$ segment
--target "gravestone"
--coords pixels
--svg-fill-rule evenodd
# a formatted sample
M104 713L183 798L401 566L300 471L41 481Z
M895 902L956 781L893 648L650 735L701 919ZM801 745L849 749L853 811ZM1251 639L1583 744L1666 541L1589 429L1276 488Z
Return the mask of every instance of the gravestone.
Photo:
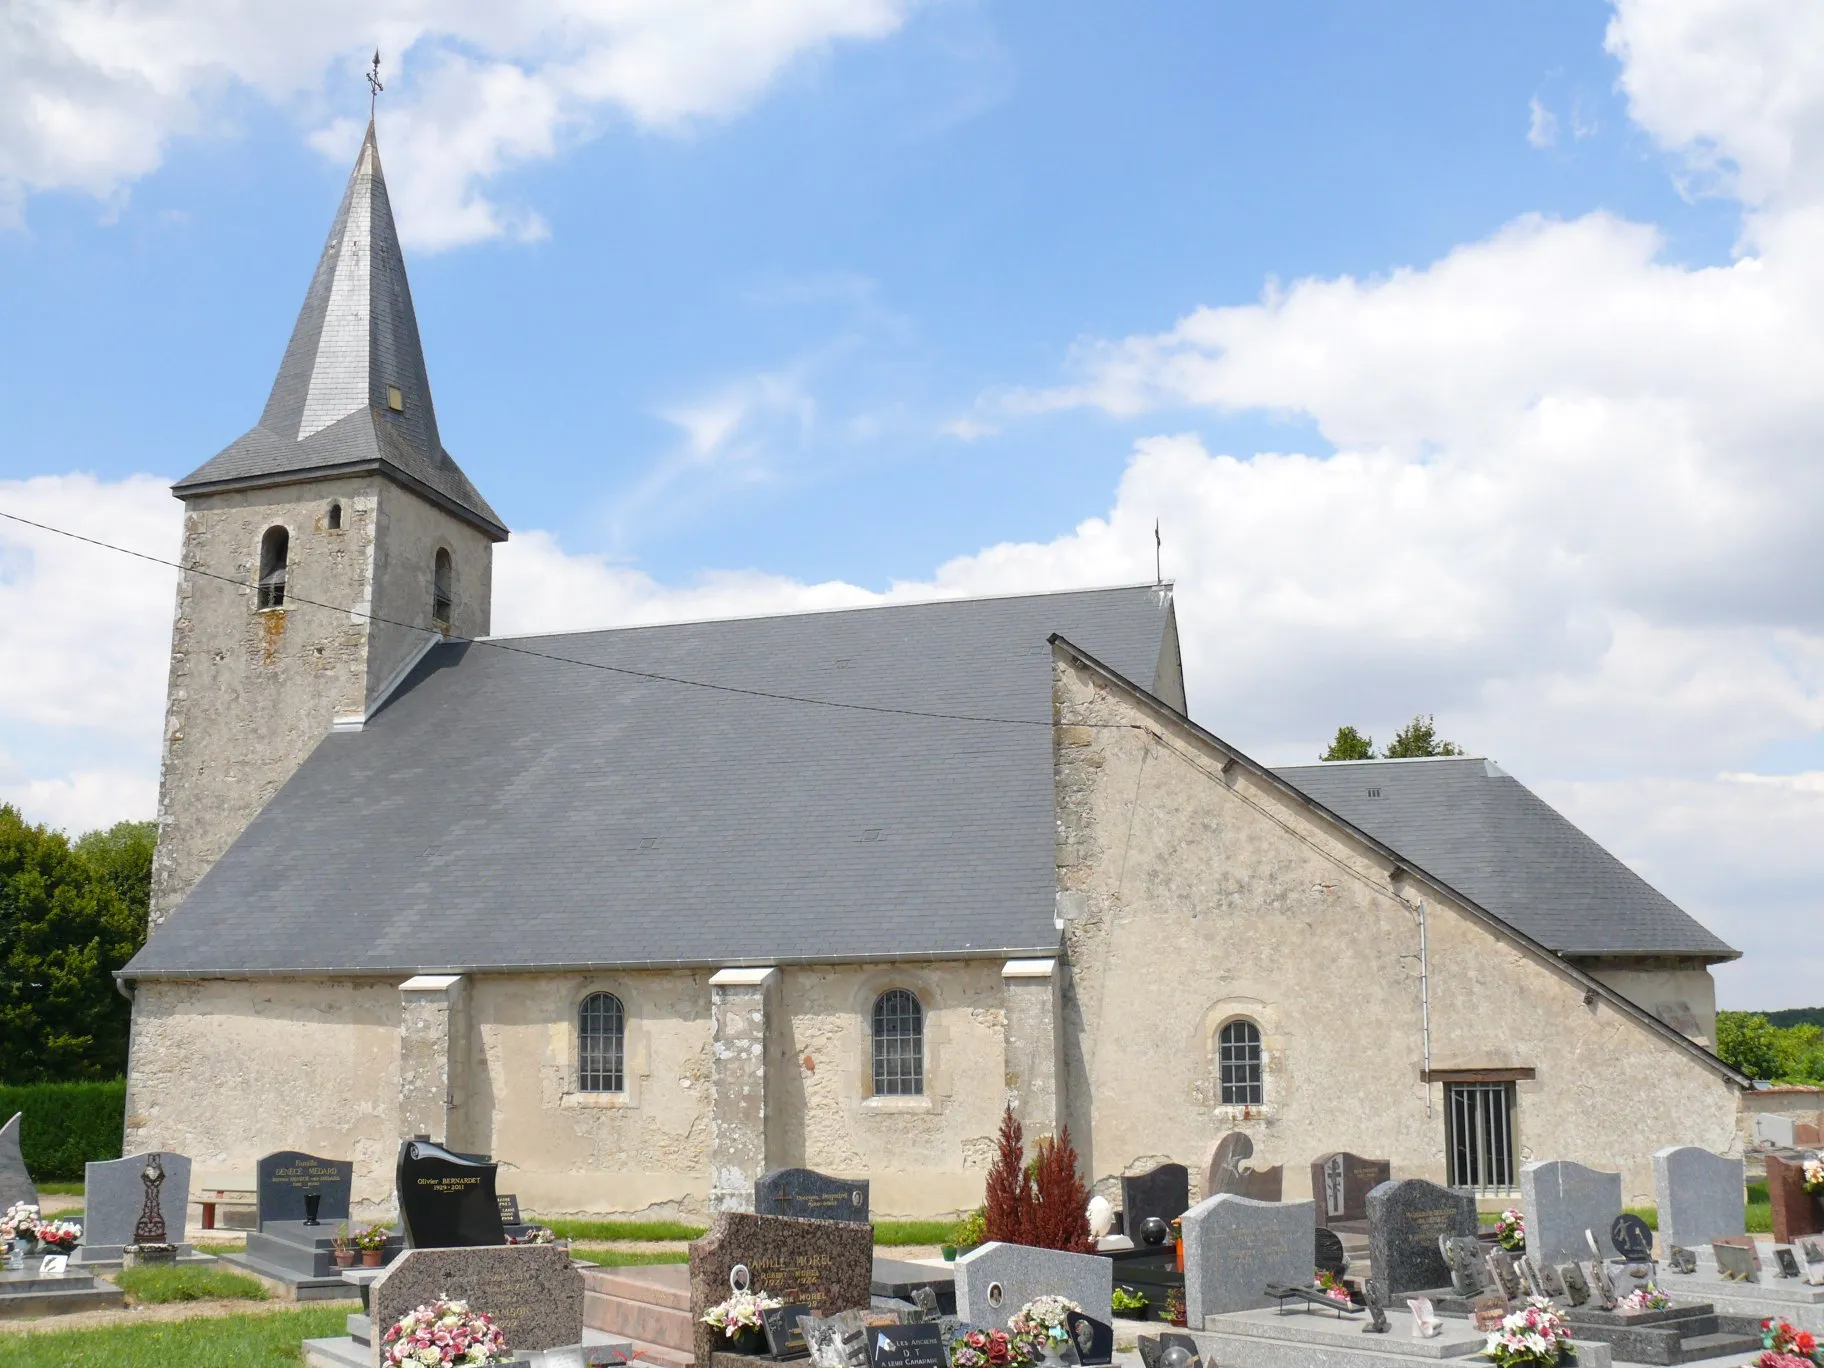
M1270 1203L1230 1194L1219 1194L1194 1207L1182 1217L1186 1320L1188 1328L1202 1330L1205 1316L1272 1305L1264 1290L1270 1285L1311 1286L1313 1275L1312 1257L1316 1238L1316 1203Z
M1283 1191L1283 1165L1261 1170L1246 1166L1243 1162L1253 1156L1252 1138L1242 1132L1231 1132L1223 1137L1214 1148L1207 1172L1204 1189L1206 1197L1225 1193L1247 1197L1259 1201L1279 1201Z
M1790 1149L1797 1144L1795 1122L1791 1117L1776 1114L1756 1113L1752 1119L1752 1132L1755 1143L1764 1147Z
M503 1226L517 1226L522 1224L520 1208L516 1194L498 1194L497 1201Z
M811 1220L847 1221L868 1224L870 1217L869 1181L838 1179L806 1168L790 1168L770 1171L755 1181L755 1213Z
M1114 1330L1111 1322L1073 1311L1066 1311L1067 1331L1072 1345L1076 1351L1079 1363L1083 1365L1104 1365L1111 1364L1114 1346Z
M443 1248L495 1246L506 1244L496 1190L497 1164L460 1155L426 1140L401 1141L396 1171L396 1187L406 1248Z
M1658 1211L1658 1226L1663 1246L1680 1245L1689 1248L1708 1243L1716 1237L1744 1234L1745 1186L1744 1164L1741 1158L1728 1158L1694 1146L1666 1147L1652 1155Z
M1668 1251L1667 1262L1671 1271L1683 1275L1694 1274L1697 1270L1697 1260L1694 1250L1673 1243Z
M74 1259L79 1263L120 1263L125 1247L132 1243L146 1203L145 1172L151 1153L142 1153L115 1160L85 1163L83 1239ZM183 1252L192 1160L180 1154L157 1152L164 1176L158 1187L158 1205L165 1224L165 1241Z
M1450 1272L1440 1251L1439 1238L1475 1237L1478 1229L1475 1199L1470 1190L1445 1188L1419 1178L1382 1183L1369 1192L1366 1203L1371 1259L1375 1277L1383 1282L1390 1296L1444 1287L1450 1283Z
M700 1321L706 1310L730 1296L732 1275L739 1265L750 1288L786 1303L807 1305L818 1318L869 1307L873 1260L873 1228L856 1222L814 1221L750 1213L726 1212L715 1215L707 1233L689 1245L690 1312L694 1328L695 1362L708 1366L718 1333Z
M1569 1161L1548 1161L1523 1164L1520 1175L1527 1253L1544 1262L1554 1262L1579 1258L1585 1251L1585 1230L1596 1232L1605 1258L1614 1250L1608 1236L1615 1218L1622 1213L1622 1175L1595 1170Z
M326 1159L295 1151L280 1151L261 1157L256 1164L257 1225L280 1221L306 1222L309 1218L309 1197L315 1195L317 1224L337 1224L349 1218L353 1161Z
M902 1323L891 1325L876 1325L869 1328L867 1345L870 1368L944 1368L946 1356L940 1327L934 1323Z
M957 1314L962 1321L982 1329L1003 1329L1025 1303L1041 1295L1058 1295L1078 1305L1083 1313L1101 1320L1112 1320L1113 1263L1106 1257L992 1242L959 1257L954 1264Z
M1341 1237L1335 1231L1320 1225L1316 1230L1315 1252L1315 1269L1341 1277L1347 1270L1348 1260Z
M0 1129L0 1213L17 1203L38 1206L38 1194L23 1159L20 1137L23 1113L15 1113Z
M546 1350L581 1344L583 1337L583 1278L562 1246L503 1246L493 1247L410 1248L379 1274L370 1287L372 1364L380 1364L385 1332L409 1311L443 1297L467 1300L473 1308L493 1316L512 1351Z
M1366 1219L1366 1196L1371 1189L1391 1179L1390 1161L1369 1159L1347 1152L1334 1152L1321 1156L1311 1164L1312 1194L1320 1204L1319 1217L1326 1221L1361 1221Z
M1138 1242L1137 1232L1148 1217L1158 1217L1168 1224L1189 1209L1189 1170L1182 1164L1166 1163L1142 1174L1122 1177L1120 1181L1123 1212L1123 1231Z
M1768 1155L1765 1160L1766 1180L1772 1212L1772 1234L1777 1243L1789 1243L1806 1236L1824 1232L1824 1214L1816 1197L1805 1191L1803 1184L1804 1156L1795 1152L1783 1155Z

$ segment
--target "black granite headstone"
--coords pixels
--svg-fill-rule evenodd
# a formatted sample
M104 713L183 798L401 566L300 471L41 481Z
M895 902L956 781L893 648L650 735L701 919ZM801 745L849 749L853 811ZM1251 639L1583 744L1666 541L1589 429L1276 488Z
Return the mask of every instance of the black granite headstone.
M498 1164L465 1158L425 1140L402 1141L396 1171L397 1192L406 1247L420 1248L491 1246L506 1244L495 1185Z
M503 1225L517 1226L523 1223L516 1194L503 1194L496 1197Z
M1183 1164L1166 1163L1140 1175L1121 1177L1121 1190L1123 1218L1122 1228L1133 1238L1148 1218L1156 1217L1167 1223L1183 1215L1189 1208L1189 1171Z
M755 1182L755 1214L809 1219L869 1223L869 1184L867 1180L848 1180L831 1177L802 1167L769 1171Z
M1650 1260L1653 1241L1653 1233L1644 1220L1638 1216L1625 1212L1615 1218L1611 1225L1610 1238L1616 1252L1626 1259L1637 1261Z
M1390 1298L1406 1292L1440 1288L1450 1283L1450 1271L1440 1250L1440 1237L1476 1237L1478 1222L1474 1195L1466 1189L1448 1189L1421 1179L1408 1179L1380 1184L1368 1193L1366 1201L1371 1260L1376 1278L1382 1280Z
M761 1312L770 1357L778 1361L808 1356L809 1349L799 1321L800 1317L807 1317L811 1314L808 1305L795 1304Z
M1112 1324L1075 1311L1066 1311L1067 1331L1076 1349L1079 1361L1082 1365L1103 1365L1111 1363L1114 1346L1114 1332Z
M1341 1237L1327 1227L1319 1226L1316 1230L1314 1265L1316 1269L1341 1277L1347 1268L1348 1262Z
M896 1324L868 1328L867 1347L871 1368L945 1368L946 1357L940 1328L936 1323Z
M352 1161L322 1158L293 1150L264 1155L256 1164L257 1223L262 1226L270 1222L308 1220L307 1196L318 1196L316 1218L320 1224L337 1223L349 1219L352 1181Z

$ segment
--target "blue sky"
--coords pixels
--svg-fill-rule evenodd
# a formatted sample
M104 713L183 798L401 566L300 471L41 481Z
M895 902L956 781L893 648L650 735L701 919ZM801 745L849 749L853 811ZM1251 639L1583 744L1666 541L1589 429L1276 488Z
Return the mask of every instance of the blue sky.
M496 564L496 628L539 630L937 594L1023 590L1149 578L1155 518L1178 595L1194 715L1269 763L1307 760L1342 720L1384 737L1418 710L1531 785L1749 955L1718 974L1725 1003L1809 1003L1824 964L1806 936L1824 880L1824 553L1815 534L1824 426L1824 18L1786 0L1093 6L929 0L773 0L738 12L698 0L639 10L588 0L419 13L403 2L241 8L224 0L141 0L93 30L36 9L0 57L0 507L173 555L178 511L163 489L255 422L351 164L367 97L360 73L376 36L386 50L379 128L446 444L516 533ZM0 680L0 797L72 829L152 810L170 605L168 578L0 526L0 650L33 664Z

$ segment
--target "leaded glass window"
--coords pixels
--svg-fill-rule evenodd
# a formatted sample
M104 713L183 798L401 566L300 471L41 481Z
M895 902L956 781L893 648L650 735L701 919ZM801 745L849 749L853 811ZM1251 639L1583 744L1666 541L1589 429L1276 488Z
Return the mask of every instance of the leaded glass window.
M923 1058L923 1008L912 992L894 988L878 997L873 1009L873 1093L880 1096L916 1096L924 1093Z

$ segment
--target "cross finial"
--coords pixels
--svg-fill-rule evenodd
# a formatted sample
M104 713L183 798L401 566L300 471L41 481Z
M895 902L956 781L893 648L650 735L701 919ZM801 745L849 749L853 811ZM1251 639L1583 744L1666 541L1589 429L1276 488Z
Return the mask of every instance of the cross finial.
M1156 575L1156 585L1163 583L1162 570L1162 538L1160 526L1160 522L1156 517L1155 527Z
M370 87L370 122L374 116L377 105L377 97L385 88L379 78L379 73L381 62L380 54L377 47L373 57L371 70L366 74L366 79Z

